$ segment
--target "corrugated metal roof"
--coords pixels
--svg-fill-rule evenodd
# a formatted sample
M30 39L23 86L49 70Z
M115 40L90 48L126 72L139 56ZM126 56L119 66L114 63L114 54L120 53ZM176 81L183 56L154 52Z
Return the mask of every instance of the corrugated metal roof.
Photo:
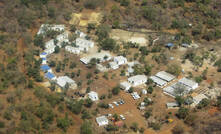
M155 76L150 76L150 80L151 78L155 84L156 83L158 85L163 86L167 84L167 82Z
M179 82L183 84L192 88L197 85L199 84L191 80L184 77L185 78L180 79Z
M156 76L162 79L167 81L168 82L174 79L176 77L174 76L173 75L168 73L164 71L161 71L157 73Z

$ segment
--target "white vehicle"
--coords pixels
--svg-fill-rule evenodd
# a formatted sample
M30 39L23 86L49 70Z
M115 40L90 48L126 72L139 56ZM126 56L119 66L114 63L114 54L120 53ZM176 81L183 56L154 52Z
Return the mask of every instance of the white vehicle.
M125 118L121 113L120 118L123 120L125 120Z
M119 104L115 101L112 103L115 104L117 106L119 106Z
M115 107L111 104L108 104L110 108L114 108Z

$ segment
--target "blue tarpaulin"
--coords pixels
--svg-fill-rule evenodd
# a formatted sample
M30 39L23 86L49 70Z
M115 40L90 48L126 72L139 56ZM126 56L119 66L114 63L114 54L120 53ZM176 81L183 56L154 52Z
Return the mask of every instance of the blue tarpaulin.
M43 65L39 68L43 71L47 71L51 68L47 65Z
M173 47L175 45L173 43L170 43L166 44L166 47Z
M42 52L41 55L47 55L47 53L46 52Z
M52 79L56 76L55 75L49 72L48 71L45 75L46 78L51 80Z

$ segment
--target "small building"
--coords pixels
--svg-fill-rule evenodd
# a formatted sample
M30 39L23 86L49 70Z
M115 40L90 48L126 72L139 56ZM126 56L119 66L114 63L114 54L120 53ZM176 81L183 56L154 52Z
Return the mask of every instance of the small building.
M45 34L45 32L47 32L49 30L60 31L60 32L65 30L65 25L61 25L51 24L42 24L41 27L40 27L38 32L37 35L41 34Z
M176 102L168 102L170 103L166 103L167 108L170 109L175 109L179 108L179 104Z
M135 75L137 76L133 76L129 78L128 77L128 82L132 84L132 86L135 86L133 87L138 86L144 84L147 82L147 77L144 75Z
M77 86L74 80L73 80L67 76L61 76L59 77L58 77L56 82L61 88L65 88L66 84L68 84L70 89L76 89Z
M186 43L182 43L181 45L182 47L186 47L186 48L190 46L190 45Z
M48 55L54 53L55 49L55 46L53 46L44 50Z
M129 68L127 69L129 74L132 74L134 71L135 70L131 67L127 67Z
M46 58L47 54L46 52L42 52L40 55L40 58Z
M45 72L52 72L51 68L47 65L41 65L40 69Z
M96 64L96 70L97 68L100 72L104 72L108 71L108 68L104 66L101 64Z
M110 53L106 52L102 52L94 54L81 58L80 61L85 64L86 64L86 65L90 63L91 59L95 58L96 59L97 59L101 62L109 61L111 58L111 57Z
M54 40L55 39L52 39L48 41L45 43L45 48L47 49L53 47L55 47Z
M75 42L76 44L76 46L82 47L86 48L85 47L89 48L93 48L94 46L94 42L93 41L85 40L87 39L77 38Z
M169 43L165 45L166 47L171 48L175 45L173 43Z
M195 106L199 104L201 100L202 101L204 99L208 99L208 97L206 95L202 94L198 94L198 95L193 97L193 102L192 106Z
M161 72L158 72L155 76L165 81L169 82L175 79L175 78L176 77L171 74L164 71L159 71Z
M125 57L121 56L116 56L118 57L114 57L114 62L115 62L119 65L127 64L127 59Z
M129 82L125 81L126 82L121 82L120 84L120 88L126 91L127 91L131 88L131 84Z
M109 64L110 68L115 70L119 68L119 65L115 62L109 62Z
M143 89L142 92L142 94L146 95L147 94L147 90L145 89Z
M76 34L81 38L85 38L87 35L79 30L76 30L75 33Z
M51 72L47 72L46 74L45 72L45 78L47 78L49 80L56 80L56 76L52 73Z
M154 76L150 76L150 79L153 80L154 84L155 83L160 87L162 87L166 85L167 83L167 82L163 80L158 77Z
M185 78L180 79L179 82L180 83L189 87L190 87L190 90L194 90L194 89L198 88L198 83L195 82L191 80L184 77Z
M89 94L88 92L88 96L92 101L96 101L99 100L98 95L99 94L93 91L92 90Z
M96 123L97 121L98 126L103 126L108 125L109 121L108 120L105 116L101 116L96 118Z
M58 40L57 47L58 45L61 49L63 42L64 42L68 43L69 41L68 36L68 32L65 32L61 34L56 37L57 42Z
M80 49L79 49L75 47L69 46L65 46L65 50L71 53L76 54L80 54Z
M135 92L131 93L131 94L134 100L136 100L140 98L140 97L137 92Z
M42 64L47 64L47 59L46 58L42 58Z

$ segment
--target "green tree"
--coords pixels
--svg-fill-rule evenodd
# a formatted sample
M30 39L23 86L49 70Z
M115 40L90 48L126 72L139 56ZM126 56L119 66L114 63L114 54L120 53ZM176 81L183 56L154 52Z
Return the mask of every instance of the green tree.
M80 129L80 134L93 134L91 123L88 121L84 121Z
M93 105L93 101L89 98L85 100L85 104L84 105L89 108Z
M57 122L57 127L61 128L64 132L66 132L68 128L71 124L70 120L69 120L67 115L63 118L58 118L56 122Z
M185 119L189 113L189 109L182 107L180 107L177 114L178 118L183 119Z
M118 86L117 86L112 89L112 93L115 95L118 95L120 91L120 87Z
M172 64L167 67L167 72L168 72L177 76L181 73L182 69L180 65L176 64Z

